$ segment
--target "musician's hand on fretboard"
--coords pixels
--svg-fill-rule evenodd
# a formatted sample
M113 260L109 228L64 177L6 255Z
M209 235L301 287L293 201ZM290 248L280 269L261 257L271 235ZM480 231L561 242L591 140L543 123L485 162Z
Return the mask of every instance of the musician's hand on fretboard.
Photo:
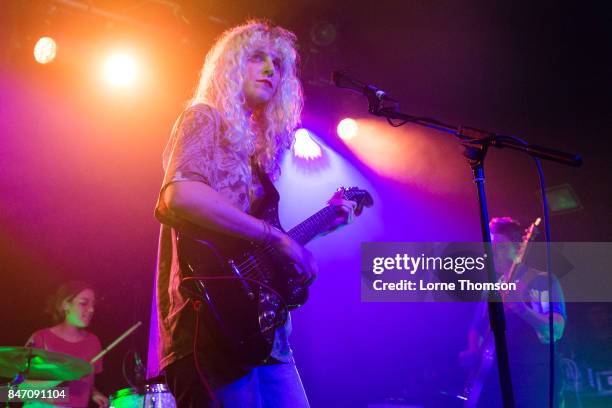
M343 191L337 191L330 199L327 203L336 210L337 216L327 230L321 235L325 235L338 229L343 226L349 224L354 220L357 203L354 201L344 199L343 195Z

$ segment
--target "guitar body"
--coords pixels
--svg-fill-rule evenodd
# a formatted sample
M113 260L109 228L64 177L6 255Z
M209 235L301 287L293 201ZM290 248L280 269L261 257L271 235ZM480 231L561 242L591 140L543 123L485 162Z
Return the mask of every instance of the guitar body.
M305 303L308 297L308 287L304 285L293 265L289 265L270 247L255 246L247 241L208 231L205 239L198 239L186 233L177 233L177 248L180 267L186 277L183 286L195 300L202 301L201 316L204 327L218 348L234 355L247 366L254 366L265 362L270 355L276 329L284 325L288 315L288 310L296 308ZM280 229L277 206L279 196L271 194L269 198L259 203L252 214Z
M307 286L294 266L286 262L270 245L261 246L207 230L204 238L180 231L176 234L178 258L183 277L181 287L196 301L201 301L200 316L204 329L214 342L217 348L235 357L245 366L255 366L266 362L272 349L276 329L285 324L289 310L299 307L307 301L309 292ZM299 244L304 245L320 233L327 230L338 214L330 207L326 207L286 233ZM254 209L253 215L280 229L277 206L279 196L271 194ZM361 212L363 206L372 206L371 196L365 191L352 188L344 191L345 198L358 202L355 212Z

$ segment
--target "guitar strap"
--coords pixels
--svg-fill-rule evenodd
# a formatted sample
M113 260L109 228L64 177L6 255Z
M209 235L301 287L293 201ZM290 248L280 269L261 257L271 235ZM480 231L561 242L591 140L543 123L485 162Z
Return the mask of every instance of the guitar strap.
M253 158L251 164L262 185L264 191L264 195L253 203L251 210L251 214L261 219L282 230L278 214L278 204L280 200L280 194L272 182L269 176Z

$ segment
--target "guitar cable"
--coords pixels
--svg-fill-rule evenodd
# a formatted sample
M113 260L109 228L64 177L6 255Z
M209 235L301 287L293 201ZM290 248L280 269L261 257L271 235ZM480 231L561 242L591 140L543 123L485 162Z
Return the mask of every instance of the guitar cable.
M540 160L536 157L533 157L537 169L542 199L542 209L544 220L545 238L547 246L546 257L546 265L548 293L548 297L547 301L548 311L549 355L549 376L548 399L548 404L549 408L554 408L555 396L555 348L553 306L553 284L551 266L551 247L549 221L549 215L544 176ZM525 140L514 136L497 136L499 137L506 138L527 146L529 145Z
M207 380L201 369L198 357L198 346L197 348L200 325L200 311L204 303L200 300L194 300L193 307L196 315L195 318L195 329L193 345L194 364L199 377L200 381L204 386L208 395L210 396L213 408L220 408L220 404L210 384ZM285 311L285 318L283 324L286 320L286 317L288 313L288 307L278 292L268 285L254 279L248 278L242 278L231 276L195 276L191 277L186 277L182 279L182 282L189 281L224 280L228 280L243 279L264 287L274 293L280 300Z
M546 266L548 281L548 320L549 342L549 358L550 362L549 379L549 407L553 408L555 399L555 344L554 329L553 304L553 285L551 263L551 247L549 221L549 216L543 171L540 162L538 158L534 158L537 167L541 191L545 230L545 234L547 246Z
M270 286L258 280L244 276L240 277L236 276L194 276L190 277L184 277L181 282L190 281L225 280L244 280L257 285L261 286L270 291L279 298L282 304L282 308L286 311L290 310L282 297L279 292L274 289Z

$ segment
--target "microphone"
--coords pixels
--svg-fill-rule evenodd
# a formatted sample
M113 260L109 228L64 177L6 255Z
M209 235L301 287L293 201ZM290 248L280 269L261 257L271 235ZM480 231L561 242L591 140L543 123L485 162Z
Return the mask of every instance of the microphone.
M389 97L386 92L372 85L368 85L351 77L344 71L333 71L332 80L336 87L350 89L359 93L360 93L369 98L373 96L377 98L380 101L386 100L390 102L397 103L397 101Z

